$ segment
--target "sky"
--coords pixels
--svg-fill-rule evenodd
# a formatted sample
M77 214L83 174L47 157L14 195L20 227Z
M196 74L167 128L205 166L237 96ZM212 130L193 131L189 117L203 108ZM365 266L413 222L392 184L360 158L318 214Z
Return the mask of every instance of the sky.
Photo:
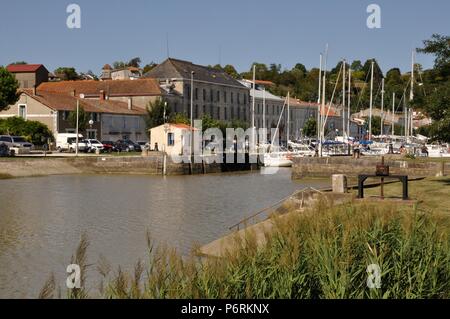
M140 57L143 63L161 62L169 56L204 65L233 64L239 72L248 71L253 62L281 64L283 69L290 69L297 63L303 63L308 69L319 66L319 54L329 45L329 69L344 58L349 61L376 58L384 72L393 67L400 67L402 72L410 70L412 49L422 46L422 41L429 38L434 32L450 36L450 0L430 0L426 1L410 0L258 0L104 0L0 0L0 66L22 60L31 63L42 63L51 71L61 66L72 66L81 72L93 71L99 75L104 64L120 60L127 61L134 57ZM81 29L69 29L65 23L69 15L66 10L70 3L77 3L81 9ZM373 2L381 7L381 29L369 29L365 23L368 17L367 8ZM419 54L416 59L425 69L433 66L433 57Z

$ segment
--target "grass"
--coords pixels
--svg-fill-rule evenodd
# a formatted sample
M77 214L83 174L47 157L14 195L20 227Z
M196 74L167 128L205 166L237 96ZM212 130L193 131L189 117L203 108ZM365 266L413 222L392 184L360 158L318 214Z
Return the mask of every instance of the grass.
M435 211L450 214L450 178L446 177L441 178L427 178L419 181L409 182L409 194L410 198L417 200L420 210L427 212ZM392 183L384 186L384 193L386 197L401 197L402 191L402 187L401 183ZM380 196L380 187L375 187L373 188L369 188L365 190L365 196Z
M104 298L251 298L304 298L308 299L327 298L450 298L450 214L442 209L448 201L449 179L428 179L411 185L412 195L423 196L424 203L412 207L386 202L363 202L355 201L337 206L329 199L320 200L315 206L300 214L292 214L287 217L275 219L275 230L266 235L267 245L258 248L254 234L248 233L244 240L236 241L236 248L228 252L224 258L218 259L196 257L195 253L188 257L182 257L173 249L166 247L155 247L149 235L147 239L149 257L147 262L137 261L133 272L127 273L120 268L111 272L111 267L102 261L97 266L97 273L103 278L99 293ZM371 289L367 287L367 266L377 264L381 270L381 289ZM81 242L73 260L86 265L87 243L85 238ZM51 279L40 294L44 297L53 297ZM76 294L68 294L68 298L88 298L87 294L83 291ZM397 184L385 187L390 191L397 191Z

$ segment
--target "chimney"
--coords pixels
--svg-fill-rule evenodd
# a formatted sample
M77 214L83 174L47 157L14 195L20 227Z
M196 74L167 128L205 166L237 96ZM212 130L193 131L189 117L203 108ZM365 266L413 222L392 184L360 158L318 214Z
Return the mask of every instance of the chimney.
M103 100L101 101L105 100L105 91L104 90L100 90L100 100Z
M129 97L128 100L128 110L132 110L132 97Z

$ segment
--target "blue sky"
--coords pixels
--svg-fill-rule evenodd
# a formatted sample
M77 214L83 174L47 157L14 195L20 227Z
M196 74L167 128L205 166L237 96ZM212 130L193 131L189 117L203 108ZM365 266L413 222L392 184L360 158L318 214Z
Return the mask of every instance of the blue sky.
M284 68L290 68L298 62L304 63L308 68L318 67L320 52L324 51L325 44L329 43L329 65L333 66L344 56L347 60L377 58L384 72L393 66L400 66L403 71L409 71L411 49L419 46L434 33L449 34L450 28L450 0L413 1L409 0L296 0L260 1L250 0L172 0L168 1L140 0L38 0L2 0L0 4L0 66L19 60L24 60L30 63L44 63L50 71L60 66L74 66L79 71L92 70L98 74L104 64L139 56L145 64L151 61L160 62L167 57L166 38L168 33L170 56L206 65L211 64L233 64L240 71L248 70L252 62L279 63ZM71 3L79 4L82 11L82 29L68 29L66 25L66 7ZM366 8L371 2L381 6L382 29L368 29L366 25ZM427 68L432 66L434 58L418 54L417 61Z

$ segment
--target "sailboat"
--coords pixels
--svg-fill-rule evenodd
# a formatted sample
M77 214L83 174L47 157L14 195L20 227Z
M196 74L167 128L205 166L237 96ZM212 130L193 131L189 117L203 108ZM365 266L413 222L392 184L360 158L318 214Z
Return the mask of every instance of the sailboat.
M276 138L279 131L279 127L283 114L286 104L288 109L287 113L288 123L286 136L287 134L287 145L289 145L289 118L290 98L289 91L286 100L284 104L278 120L277 126L268 152L265 152L263 157L264 167L291 167L293 163L292 158L293 160L293 155L291 152L283 150L280 146L274 147L274 143Z

